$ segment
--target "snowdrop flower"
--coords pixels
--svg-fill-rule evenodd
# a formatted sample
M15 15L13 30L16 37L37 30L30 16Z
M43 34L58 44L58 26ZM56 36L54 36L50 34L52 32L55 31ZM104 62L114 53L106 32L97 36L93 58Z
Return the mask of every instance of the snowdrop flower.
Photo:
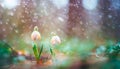
M38 30L38 27L36 26L35 25L34 30L31 35L31 39L34 41L42 39L41 38L41 36Z
M56 35L57 36L53 36L51 40L51 44L54 45L62 43L61 42L60 37Z

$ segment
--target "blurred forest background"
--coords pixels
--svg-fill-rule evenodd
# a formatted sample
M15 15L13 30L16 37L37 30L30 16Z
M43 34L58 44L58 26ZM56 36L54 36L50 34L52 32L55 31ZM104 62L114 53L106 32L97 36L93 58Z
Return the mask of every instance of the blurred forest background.
M47 38L51 37L51 33L55 33L60 36L63 41L65 41L65 38L69 38L76 37L83 40L92 40L99 44L107 40L119 41L120 37L120 13L119 15L120 9L120 4L119 6L120 1L118 0L95 0L90 2L86 0L13 0L9 1L5 0L0 0L0 40L4 40L4 41L9 43L10 44L14 47L20 49L22 49L27 45L31 46L31 43L32 41L30 37L31 33L33 30L34 26L38 26L39 28L39 30L43 38Z

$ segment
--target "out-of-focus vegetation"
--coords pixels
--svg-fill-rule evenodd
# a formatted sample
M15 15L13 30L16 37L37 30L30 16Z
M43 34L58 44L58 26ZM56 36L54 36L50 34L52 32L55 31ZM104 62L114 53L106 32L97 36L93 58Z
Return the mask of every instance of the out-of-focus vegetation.
M76 37L70 38L61 39L62 43L54 46L52 46L50 42L50 38L44 38L43 36L42 40L38 41L38 47L39 49L42 44L43 46L43 51L42 56L46 53L51 55L50 51L50 47L52 48L55 53L56 56L54 61L55 63L52 68L68 68L72 66L75 62L78 63L78 67L84 66L89 66L89 68L101 68L102 69L106 68L107 69L111 69L116 68L116 69L120 68L119 65L120 60L119 57L120 47L120 43L112 40L103 40L105 41L101 44L97 44L97 41L90 39L81 39ZM19 54L19 52L17 53L17 57L12 56L14 55L12 51L13 50L12 47L14 47L14 50L19 50L23 52L24 53L26 53L27 50L27 56L31 55L33 57L32 45L27 44L21 39L22 40L18 41L19 43L13 45L16 45L16 48L15 46L10 46L6 43L2 41L0 43L0 61L3 62L2 64L0 64L1 66L5 65L3 64L4 62L6 66L8 64L17 63L18 63L22 61L23 62L29 59L26 58L26 54L20 56L22 53ZM102 58L107 58L105 59L102 60ZM63 55L58 55L61 54ZM98 60L100 60L101 58L101 61ZM24 57L24 61L23 59ZM91 59L92 58L94 59ZM95 64L95 67L94 66Z
M0 41L0 68L3 66L9 65L13 64L13 59L16 55L16 53L9 44L5 43L4 41Z

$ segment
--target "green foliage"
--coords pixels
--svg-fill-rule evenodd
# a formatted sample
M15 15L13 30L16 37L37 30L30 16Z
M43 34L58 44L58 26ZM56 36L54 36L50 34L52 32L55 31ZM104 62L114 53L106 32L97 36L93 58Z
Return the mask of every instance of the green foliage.
M39 57L38 58L42 57L41 56L41 54L43 50L43 44L42 46L39 53Z
M105 44L107 45L103 47L103 45L101 49L101 46L96 49L96 53L99 54L103 54L104 52L104 56L110 57L108 58L111 59L116 59L118 57L120 50L120 42L116 43L116 45L113 41L109 41Z
M108 46L106 51L106 55L108 55L108 57L114 59L112 58L117 58L120 51L120 42L119 42L114 45Z
M55 49L61 52L70 57L73 56L77 56L81 58L83 58L87 56L87 54L88 56L91 51L91 49L92 51L95 46L95 43L91 40L84 40L77 38L73 37L75 38L68 38L64 41L61 42L63 43L59 44L61 45L55 46Z
M10 44L9 46L6 42L3 41L0 41L0 66L2 66L7 65L12 63L13 55L13 51L11 47L10 48Z
M37 61L39 58L39 57L38 54L39 56L38 49L35 43L34 44L33 49L34 55Z
M41 50L37 50L39 49L35 43L34 42L33 49L34 55L37 61L38 60L39 60L41 56L41 54L43 51L43 44L40 49Z
M96 53L97 55L101 55L106 51L106 47L102 45L100 46L96 49Z
M55 56L55 54L52 48L50 46L50 52L52 56Z

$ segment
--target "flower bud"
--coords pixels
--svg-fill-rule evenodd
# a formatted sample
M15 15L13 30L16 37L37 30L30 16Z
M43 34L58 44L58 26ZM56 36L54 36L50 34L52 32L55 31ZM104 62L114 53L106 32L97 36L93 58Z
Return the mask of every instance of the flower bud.
M58 36L53 36L51 40L51 44L54 45L62 43L61 42L60 37Z
M41 36L38 30L38 27L36 26L35 25L34 30L31 35L31 39L34 41L42 39L41 38Z

